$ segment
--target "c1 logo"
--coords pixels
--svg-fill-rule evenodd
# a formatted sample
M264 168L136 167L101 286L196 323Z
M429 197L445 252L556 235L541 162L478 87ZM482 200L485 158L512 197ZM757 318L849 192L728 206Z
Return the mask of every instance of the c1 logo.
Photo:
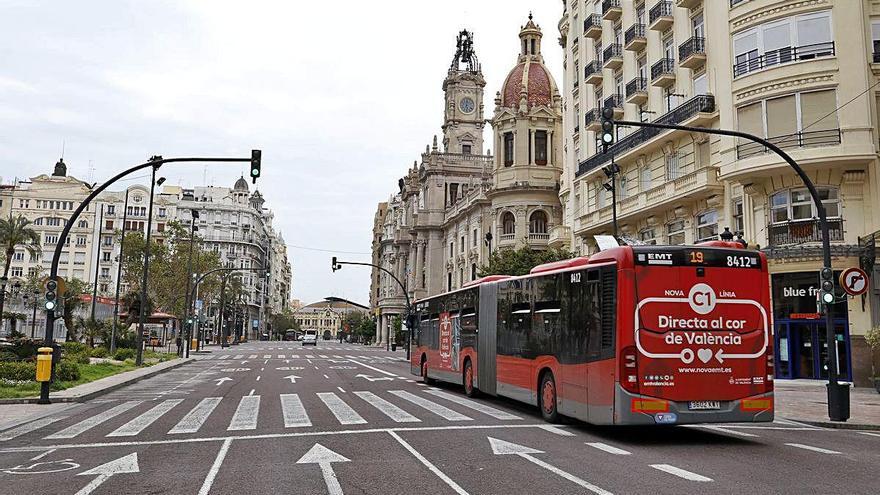
M692 310L697 313L703 315L707 314L713 311L716 304L716 295L714 290L708 285L704 283L698 283L691 288L688 295L688 302Z

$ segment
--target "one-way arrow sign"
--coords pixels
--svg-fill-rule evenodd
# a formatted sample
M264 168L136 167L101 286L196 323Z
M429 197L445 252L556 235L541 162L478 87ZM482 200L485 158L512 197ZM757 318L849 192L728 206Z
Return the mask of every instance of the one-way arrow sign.
M129 473L136 473L140 472L137 460L137 453L133 453L123 457L77 474L80 476L98 476L78 492L75 495L87 495L91 493L113 475Z
M231 381L234 379L227 377L223 377L215 380L217 380L216 386L218 386L225 382L226 381Z
M602 495L612 495L611 493L569 473L547 463L531 455L532 454L542 454L545 452L528 447L510 442L497 439L487 436L494 454L499 455L516 455L556 474L594 493Z
M296 383L296 379L301 379L301 377L294 375L289 375L284 377L285 379L289 379L291 382L295 384Z
M312 448L297 461L297 464L318 464L321 469L329 495L343 495L343 492L335 473L332 467L331 463L338 462L350 462L349 459L328 449L320 444L316 443Z
M375 378L369 375L363 374L359 374L355 376L358 377L363 378L365 379L372 382L377 381L382 381L393 380L393 378L391 377L375 377Z

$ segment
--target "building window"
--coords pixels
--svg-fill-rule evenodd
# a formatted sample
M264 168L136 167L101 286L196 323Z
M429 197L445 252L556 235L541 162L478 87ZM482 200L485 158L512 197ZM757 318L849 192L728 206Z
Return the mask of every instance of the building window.
M447 277L447 291L451 291L452 289L452 273L450 272L448 272Z
M872 34L873 58L873 63L878 63L880 60L880 21L874 21L871 26L872 28Z
M783 147L815 146L840 143L839 128L836 112L837 104L835 90L824 90L803 93L798 93L761 101L737 108L737 128L742 131L766 138L778 146ZM740 144L737 148L738 157L742 158L764 152L764 147L750 141L740 140Z
M111 246L112 244L113 238L110 236L104 236L103 239L103 245L106 246Z
M618 177L618 184L616 193L619 199L624 199L628 197L628 183L627 172L621 172Z
M693 95L701 95L708 94L708 80L707 76L705 72L694 76L693 81Z
M511 131L504 134L504 162L505 166L512 166L514 159L514 135Z
M88 222L84 220L81 220L78 224L79 227L82 228L88 228Z
M163 207L158 209L158 216L161 217L165 217L167 214L167 212L166 208Z
M693 36L700 38L705 38L705 33L704 16L702 11L692 17L691 19Z
M108 290L108 285L105 283L101 284L100 285L100 291L104 293L106 293Z
M697 230L696 232L697 242L702 242L712 240L716 240L718 237L718 218L716 210L709 210L696 216Z
M733 200L732 209L732 216L733 222L734 232L741 235L744 231L744 222L743 199L740 197Z
M673 180L678 179L680 175L679 160L679 155L677 151L669 154L665 156L666 181L670 181Z
M530 215L529 224L529 234L547 234L547 217L544 211L539 210L534 212Z
M505 235L511 235L515 234L515 219L514 215L510 212L505 212L502 217L502 233Z
M22 251L16 251L13 256L13 261L24 261L24 252Z
M834 46L831 29L831 11L822 12L800 15L765 24L739 33L733 37L733 47L735 60L734 77L767 67L802 60L812 59L823 56L834 55Z
M546 165L548 161L548 154L547 131L541 130L535 131L535 163L538 165Z
M110 275L109 268L101 268L100 272L100 276L103 277L109 277Z
M165 224L163 223L158 223L157 226L157 232L164 232L165 228Z
M454 257L454 243L452 242L450 242L449 247L449 257L452 258Z
M641 191L645 191L651 188L651 182L652 184L651 175L651 171L650 166L647 162L646 164L639 168L639 183Z
M639 237L642 242L649 245L656 245L656 232L654 228L649 228L643 230L639 232Z
M770 197L771 209L771 223L782 223L790 221L808 220L817 218L818 214L808 190L804 188L800 189L785 190L775 193ZM817 190L825 208L827 218L840 217L839 197L837 189L819 187Z
M107 214L111 215L115 214L115 205L108 205L107 208Z
M114 226L114 222L111 220L107 220L105 223L105 230L113 230Z
M471 280L476 280L477 276L477 267L476 263L472 263L471 266Z
M86 236L77 236L77 240L76 245L79 246L85 246L87 241L87 240Z
M684 220L678 220L668 223L666 227L667 245L681 245L685 243L685 224Z
M464 144L461 146L461 150L462 154L468 155L472 154L472 145L470 144Z
M103 252L102 253L102 261L109 262L111 259L111 254L109 251L105 251Z
M478 236L477 233L477 229L474 229L472 235L472 247L476 247L477 245L477 240Z

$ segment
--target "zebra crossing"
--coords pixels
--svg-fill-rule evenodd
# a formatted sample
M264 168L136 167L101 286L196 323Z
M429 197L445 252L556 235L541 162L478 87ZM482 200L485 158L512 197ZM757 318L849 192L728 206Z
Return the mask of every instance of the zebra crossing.
M347 347L331 346L319 346L315 348L324 351L332 350L337 351L351 351L356 348L358 352L368 352L387 351L383 348L373 348L358 346ZM249 348L250 351L289 351L300 348L302 346L297 345L290 347L257 347Z
M216 360L229 360L233 361L243 359L335 359L350 359L363 360L371 362L395 362L400 361L404 358L393 356L363 355L339 355L317 354L259 354L241 355L222 354L220 355L215 355L199 356L197 359L201 361Z
M412 423L440 419L451 422L473 421L477 413L502 421L521 420L518 416L477 401L436 389L426 389L422 395L404 390L389 390L384 392L356 391L349 393L324 392L279 394L278 401L267 402L261 395L250 395L239 397L206 397L193 404L194 399L168 399L155 403L147 401L125 401L47 435L39 431L53 427L60 418L42 419L0 433L0 442L37 432L46 440L70 440L115 425L129 413L139 407L146 409L131 417L122 425L103 435L110 438L132 438L156 430L155 424L163 417L181 417L165 434L170 435L196 434L207 425L226 424L226 432L255 430L260 426L266 428L281 427L272 411L262 411L271 418L260 423L260 412L267 407L280 407L284 428L303 428L318 425L325 427L336 425L364 425L370 423L372 418L380 418L375 422ZM229 423L216 412L223 401L238 401ZM465 414L448 407L440 402L463 407L474 413Z

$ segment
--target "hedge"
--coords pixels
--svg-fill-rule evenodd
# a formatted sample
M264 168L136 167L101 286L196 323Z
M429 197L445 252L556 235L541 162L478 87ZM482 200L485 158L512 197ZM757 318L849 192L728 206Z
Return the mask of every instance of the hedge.
M109 352L107 348L103 347L97 347L91 350L91 357L100 358L106 358L109 354Z
M16 381L34 381L36 376L36 362L0 362L0 379ZM56 367L56 379L60 381L77 381L80 377L80 371L78 365L74 363L62 361Z
M118 349L114 355L113 359L120 361L123 361L127 359L131 359L135 358L136 354L135 349L126 348Z

